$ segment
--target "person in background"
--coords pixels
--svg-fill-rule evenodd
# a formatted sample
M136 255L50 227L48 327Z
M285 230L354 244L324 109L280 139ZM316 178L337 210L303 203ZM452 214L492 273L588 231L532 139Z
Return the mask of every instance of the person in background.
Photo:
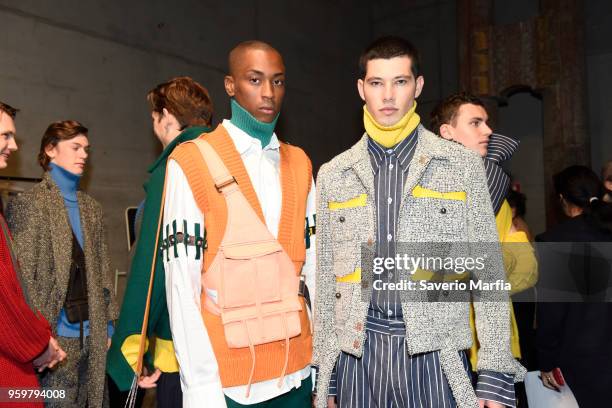
M610 203L612 202L612 160L606 163L602 168L601 174L605 192L604 191L603 201Z
M105 388L105 361L113 330L113 321L117 316L111 280L110 262L106 239L102 209L99 203L78 188L80 179L85 169L89 152L88 129L76 120L67 120L51 123L42 137L38 161L44 172L43 181L10 201L7 210L7 219L14 237L16 251L22 270L24 283L33 306L49 321L62 348L66 350L68 358L54 370L46 370L40 377L43 388L50 390L66 390L66 399L48 403L46 407L100 407L107 404Z
M27 294L20 281L19 266L13 250L12 239L4 218L0 214L0 328L0 378L0 389L36 389L40 386L34 370L42 371L47 368L51 369L67 356L51 334L51 329L46 319L36 309L32 309ZM7 168L9 156L18 149L15 138L16 131L14 120L18 110L0 101L0 169ZM43 408L42 402L20 403L21 408ZM0 402L0 408L10 408L16 406L14 402Z
M603 192L601 181L590 168L583 166L570 166L554 176L554 187L564 213L569 218L535 237L537 242L552 243L558 247L571 245L573 250L562 253L562 259L557 251L551 252L551 244L538 246L542 278L549 274L556 281L563 280L576 283L575 288L591 300L576 302L554 303L540 295L536 313L537 319L536 339L538 363L544 386L557 390L562 386L552 373L557 367L573 392L580 407L596 407L605 405L612 387L612 308L610 303L591 297L607 290L599 284L610 280L610 266L597 261L595 254L600 242L612 242L612 205L602 200ZM563 268L555 266L555 262L569 269L569 276L563 276ZM607 256L609 261L611 251L604 251Z
M501 167L501 163L510 159L518 147L519 142L509 137L493 133L487 124L488 116L484 103L478 98L467 93L458 93L449 96L439 103L431 113L431 128L442 137L459 143L482 156L487 178L487 182L496 219L497 230L503 251L506 276L512 287L511 296L529 289L536 285L538 274L537 261L527 233L516 228L515 217L508 200L510 179ZM511 318L511 347L514 358L522 359L519 325L512 302L510 306ZM471 312L471 322L474 342L470 351L470 360L472 367L476 367L478 361L477 354L479 346L472 307ZM522 384L516 387L517 395L517 404L519 407L526 398Z
M137 363L138 350L152 263L155 252L155 235L159 220L162 195L168 158L177 146L186 141L191 140L211 130L213 106L207 89L189 77L176 77L158 85L148 93L147 98L151 112L153 132L163 147L162 153L148 169L150 176L144 187L146 195L139 231L116 332L107 358L107 370L119 390L126 391L130 389ZM154 282L148 324L147 336L155 341L151 374L138 382L141 388L157 388L156 396L158 408L182 406L182 395L179 374L179 367L175 355L169 321L165 289L165 274L162 257L158 256L156 260Z
M518 190L518 185L513 184L507 194L506 199L512 211L512 221L515 229L524 232L531 243L533 240L533 235L525 219L526 213L526 206L527 196Z

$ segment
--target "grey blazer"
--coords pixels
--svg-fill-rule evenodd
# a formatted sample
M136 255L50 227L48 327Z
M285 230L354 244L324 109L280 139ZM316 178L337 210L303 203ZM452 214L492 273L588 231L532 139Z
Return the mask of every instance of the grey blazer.
M366 316L371 292L371 285L347 278L361 267L361 244L372 245L376 235L374 177L367 148L367 133L359 142L321 167L317 179L317 293L314 310L315 317L313 363L319 367L317 407L325 407L330 376L340 351L360 357L364 349ZM431 242L478 243L476 252L487 251L485 268L475 273L477 277L490 282L505 278L495 221L481 158L463 146L440 138L419 125L418 141L404 187L398 220L397 243ZM477 398L460 360L458 351L468 349L472 342L469 320L469 293L464 300L428 302L423 293L413 292L402 298L402 310L406 326L406 344L410 354L440 350L440 363L459 407L477 407ZM509 309L506 294L482 291L480 301L475 303L478 337L481 343L477 369L513 374L516 382L523 380L525 369L511 356L510 345ZM459 192L464 199L449 198L446 192ZM413 194L414 187L425 189L429 194Z

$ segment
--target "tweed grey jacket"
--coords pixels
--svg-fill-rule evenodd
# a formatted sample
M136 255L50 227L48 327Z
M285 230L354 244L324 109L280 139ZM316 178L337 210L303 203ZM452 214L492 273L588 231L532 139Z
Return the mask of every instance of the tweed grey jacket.
M361 244L371 245L376 236L374 177L367 147L367 137L365 133L359 142L321 167L317 179L317 293L314 310L314 337L313 364L319 367L317 406L325 408L330 377L340 351L360 357L364 347L366 318L372 286L344 279L360 267ZM492 282L505 277L494 217L481 158L463 146L440 138L419 125L417 135L418 141L404 187L397 226L396 239L398 243L424 242L479 243L477 251L487 250L486 267L477 274L478 278ZM477 398L460 360L458 351L468 349L472 342L469 320L469 300L428 302L422 293L414 293L402 298L402 310L406 327L407 350L411 354L440 350L440 363L459 407L477 407ZM476 322L480 344L478 369L513 374L516 382L522 380L525 370L512 356L510 349L509 309L506 294L495 293L495 297L483 290L479 302L475 302ZM413 195L416 186L436 192L465 192L465 200L449 199L445 195L421 197Z
M49 173L45 173L42 181L29 190L11 200L7 208L7 218L14 240L16 254L19 260L24 283L34 308L40 311L49 322L54 331L57 325L57 319L66 297L72 259L72 231L62 195L58 187L53 181ZM86 266L90 329L90 351L88 363L88 404L92 407L102 407L104 402L106 357L107 345L107 323L117 318L118 312L115 304L110 275L111 272L101 206L98 202L84 192L78 191L77 195L83 236L85 261Z

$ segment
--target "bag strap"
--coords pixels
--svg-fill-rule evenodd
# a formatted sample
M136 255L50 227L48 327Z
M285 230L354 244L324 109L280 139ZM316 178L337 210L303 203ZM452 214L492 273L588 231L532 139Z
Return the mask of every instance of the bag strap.
M146 339L152 293L158 249L165 199L168 167L166 171L160 205L153 257L150 272L150 277L140 338L136 372L136 382L142 373L143 363L143 359L145 351ZM226 192L227 188L235 183L237 187L237 181L231 174L221 159L209 143L200 139L196 139L191 142L195 143L198 147L207 164L215 183L215 186L219 192Z
M225 195L229 192L229 187L234 184L238 185L237 180L231 174L216 151L214 149L206 140L198 139L193 141L198 148L210 172L217 191Z
M136 377L136 382L141 375L143 367L143 360L145 349L150 309L150 305L155 274L155 270L157 258L160 231L163 218L163 214L165 198L167 175L167 166L166 169L166 173L164 177L164 187L163 187L158 218L153 255L150 271L150 276L148 289L142 326L140 336L139 348L137 360Z

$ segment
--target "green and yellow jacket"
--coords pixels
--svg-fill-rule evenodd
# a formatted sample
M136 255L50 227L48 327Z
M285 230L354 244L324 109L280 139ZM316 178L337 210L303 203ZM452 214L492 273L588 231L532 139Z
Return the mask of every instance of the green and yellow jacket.
M209 132L211 128L201 127L190 127L185 130L167 146L159 157L149 168L150 178L144 185L146 196L141 226L135 249L119 319L107 357L107 371L120 390L125 391L130 389L136 368L141 331L150 276L151 264L153 260L156 233L160 211L167 161L170 154L180 143L194 139L203 133ZM174 352L166 302L165 275L161 256L157 256L147 332L147 347L150 339L155 338L155 349L153 353L147 352L147 362L164 372L178 372L179 368Z

